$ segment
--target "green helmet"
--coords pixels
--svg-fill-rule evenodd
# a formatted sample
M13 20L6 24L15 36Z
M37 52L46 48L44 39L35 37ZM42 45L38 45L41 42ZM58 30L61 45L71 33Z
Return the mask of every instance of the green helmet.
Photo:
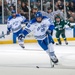
M60 18L61 17L57 15L55 18L56 20L56 18Z

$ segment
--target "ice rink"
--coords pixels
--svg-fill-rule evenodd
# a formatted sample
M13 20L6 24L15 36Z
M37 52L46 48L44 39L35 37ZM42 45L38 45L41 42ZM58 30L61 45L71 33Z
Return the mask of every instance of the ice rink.
M0 45L0 75L75 75L75 42L69 42L69 45L66 46L63 41L63 45L59 46L54 45L55 52L59 60L59 65L55 65L55 67L54 68L50 68L50 61L48 56L46 52L42 50L38 44L36 43L29 43L31 44L27 43L25 45L25 49L23 49L17 44L11 44L5 45L7 44L3 45L4 44ZM41 68L36 68L36 66L38 66Z

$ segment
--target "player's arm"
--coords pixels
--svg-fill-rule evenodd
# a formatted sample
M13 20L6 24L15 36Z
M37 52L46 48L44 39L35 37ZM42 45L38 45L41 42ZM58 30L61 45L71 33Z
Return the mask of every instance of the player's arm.
M68 20L65 20L64 23L65 23L65 27L69 26L70 28L74 28L74 26L72 26Z
M25 36L31 32L31 25L28 23L24 30L22 32Z
M19 36L18 38L22 37L23 35L25 37L27 35L32 31L33 31L34 26L30 23L32 22L29 22L25 28Z
M27 25L29 21L30 20L28 20L23 16L21 16L21 22L26 24Z
M9 20L7 23L7 35L9 35L11 31L12 26Z

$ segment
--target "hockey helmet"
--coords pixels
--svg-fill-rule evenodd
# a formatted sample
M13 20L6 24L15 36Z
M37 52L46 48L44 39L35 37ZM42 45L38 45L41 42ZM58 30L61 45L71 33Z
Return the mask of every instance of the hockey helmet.
M35 15L35 18L42 17L42 13L41 12L37 12Z
M58 14L55 18L56 20L56 18L60 18L60 16Z

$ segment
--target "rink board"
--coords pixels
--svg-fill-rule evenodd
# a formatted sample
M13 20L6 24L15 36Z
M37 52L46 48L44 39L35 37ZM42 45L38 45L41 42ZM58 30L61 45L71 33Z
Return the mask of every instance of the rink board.
M0 40L0 44L13 44L13 41L11 40ZM29 39L28 41L27 39L23 41L25 42L23 43L37 43L37 40L33 39ZM75 38L67 38L67 41L75 41ZM57 42L57 40L58 39L54 38L54 41ZM61 37L61 41L65 41L62 39Z
M68 41L74 41L75 40L74 36L74 32L75 33L73 29L69 28L66 28L65 31L66 36ZM6 36L4 37L6 38L0 38L0 44L12 44L13 42L13 34L11 33L10 35ZM24 41L26 43L33 43L37 42L34 37L33 34L34 33L29 33L31 34L27 35ZM0 35L3 30L4 32L5 34L7 30L7 26L5 25L0 25ZM55 35L56 33L56 31L54 29L53 36L55 43L57 40ZM61 39L62 41L64 40L62 39ZM73 25L74 25L74 24L73 23ZM24 26L24 25L23 24L23 26Z

